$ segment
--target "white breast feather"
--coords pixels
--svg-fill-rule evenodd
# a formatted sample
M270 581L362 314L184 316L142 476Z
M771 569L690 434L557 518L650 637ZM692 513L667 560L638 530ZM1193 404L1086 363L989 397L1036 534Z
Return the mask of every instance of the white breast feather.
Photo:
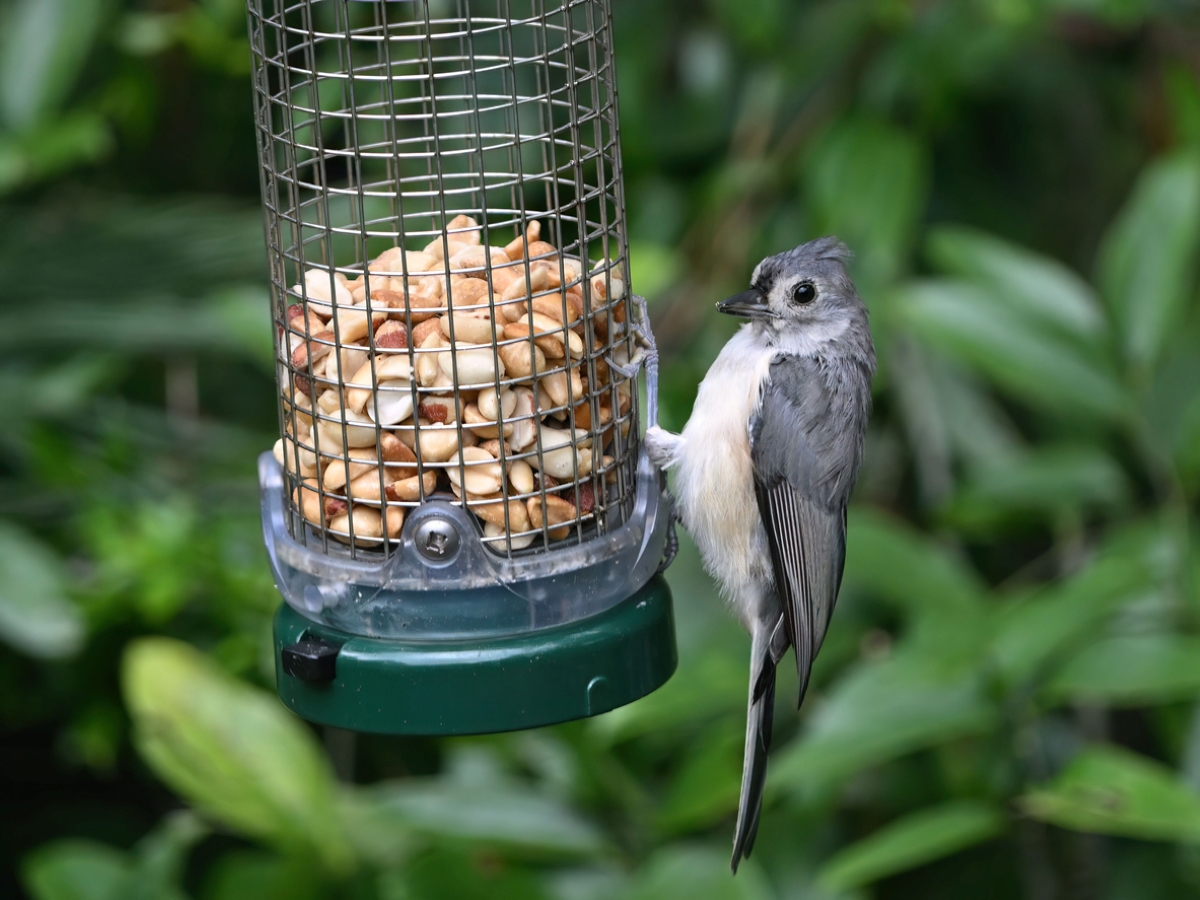
M732 601L747 594L748 585L770 579L769 551L757 504L753 482L748 424L760 401L760 393L776 350L754 339L750 326L744 326L725 346L701 383L692 415L683 432L683 443L676 461L674 488L684 523L700 549L708 572L718 581L726 598ZM743 618L751 611L738 609Z

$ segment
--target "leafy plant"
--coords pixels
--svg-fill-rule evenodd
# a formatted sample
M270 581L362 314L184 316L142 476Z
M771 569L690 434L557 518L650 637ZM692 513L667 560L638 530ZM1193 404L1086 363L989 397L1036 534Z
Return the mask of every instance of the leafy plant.
M663 357L662 417L672 427L685 421L699 379L733 327L710 303L742 288L758 258L832 231L853 244L882 364L866 464L851 515L846 584L802 712L781 683L767 806L754 859L730 880L725 865L740 768L747 646L686 542L672 571L681 659L676 677L653 696L595 719L522 734L443 740L356 738L299 722L273 699L270 618L278 602L261 548L253 460L277 427L243 5L231 0L188 0L166 6L77 0L15 0L0 13L0 692L5 741L2 893L43 900L304 898L590 898L1091 897L1167 900L1195 894L1200 813L1200 549L1193 526L1200 494L1200 311L1194 262L1200 240L1200 84L1192 55L1200 24L1187 5L1058 2L897 4L870 0L613 3L633 287L648 295Z

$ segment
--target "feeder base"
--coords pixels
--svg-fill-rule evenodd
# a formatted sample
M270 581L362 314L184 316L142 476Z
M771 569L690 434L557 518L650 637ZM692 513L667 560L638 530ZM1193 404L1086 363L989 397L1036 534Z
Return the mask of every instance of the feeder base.
M416 735L456 735L500 732L541 726L596 715L626 704L655 690L669 679L677 664L670 590L662 576L656 576L632 597L603 613L568 625L506 638L409 642L368 638L341 632L307 620L284 604L275 616L274 631L277 689L283 703L309 721L362 732Z

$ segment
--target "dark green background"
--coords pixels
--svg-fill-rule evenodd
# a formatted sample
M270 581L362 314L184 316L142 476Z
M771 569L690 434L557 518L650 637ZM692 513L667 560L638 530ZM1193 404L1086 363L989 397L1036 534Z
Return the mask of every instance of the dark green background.
M833 230L852 244L880 353L875 414L851 523L845 588L803 713L793 711L794 675L781 684L767 807L754 857L732 881L726 870L741 753L747 648L687 544L671 572L682 661L673 681L648 699L593 720L508 736L443 740L363 738L308 727L285 711L271 692L270 618L276 603L258 533L254 463L276 424L243 5L237 0L9 0L0 7L0 641L0 893L44 900L318 898L740 898L1079 898L1157 900L1200 893L1200 550L1194 528L1200 491L1200 314L1194 268L1200 233L1200 9L1185 0L835 0L617 0L614 8L634 288L650 297L663 357L665 424L682 426L700 376L734 326L712 303L744 286L759 257Z

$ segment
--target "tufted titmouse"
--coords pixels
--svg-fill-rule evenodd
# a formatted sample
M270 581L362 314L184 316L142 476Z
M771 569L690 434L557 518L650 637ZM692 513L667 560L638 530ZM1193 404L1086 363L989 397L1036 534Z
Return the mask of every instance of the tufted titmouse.
M750 290L717 304L720 311L750 319L727 343L701 383L691 417L680 436L652 426L644 438L652 461L675 472L673 488L681 521L697 542L706 568L752 637L749 703L740 799L731 868L750 855L758 827L772 719L776 666L790 645L794 648L802 703L814 658L821 645L839 589L844 565L847 503L859 469L870 408L875 355L865 307L845 269L850 250L834 237L826 237L762 260L753 273Z

